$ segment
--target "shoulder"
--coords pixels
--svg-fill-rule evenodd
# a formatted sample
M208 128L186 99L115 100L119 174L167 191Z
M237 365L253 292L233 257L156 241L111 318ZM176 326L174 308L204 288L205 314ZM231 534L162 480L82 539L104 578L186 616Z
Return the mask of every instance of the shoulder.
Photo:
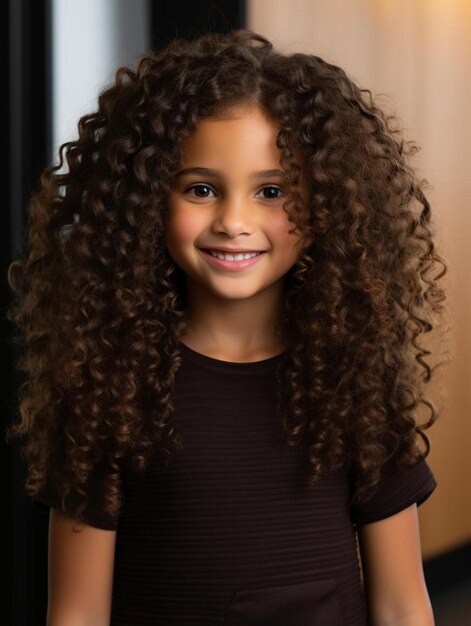
M438 483L435 476L426 460L422 459L412 465L405 465L394 462L385 464L381 469L379 482L375 486L367 499L360 501L353 499L356 494L356 488L354 483L350 483L351 491L351 515L353 523L361 525L379 521L396 514L414 504L419 506L426 501L436 488Z

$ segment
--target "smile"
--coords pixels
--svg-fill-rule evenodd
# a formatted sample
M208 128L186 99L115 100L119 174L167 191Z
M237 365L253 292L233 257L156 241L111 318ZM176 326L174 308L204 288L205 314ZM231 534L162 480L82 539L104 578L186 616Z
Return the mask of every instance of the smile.
M231 253L214 250L208 250L212 255L218 258L231 261L239 261L248 259L254 257L260 253L255 251L253 252L235 253Z
M205 258L212 266L231 271L239 271L256 264L266 252L239 253L234 255L226 253L216 252L212 253L210 250L200 249L200 251Z

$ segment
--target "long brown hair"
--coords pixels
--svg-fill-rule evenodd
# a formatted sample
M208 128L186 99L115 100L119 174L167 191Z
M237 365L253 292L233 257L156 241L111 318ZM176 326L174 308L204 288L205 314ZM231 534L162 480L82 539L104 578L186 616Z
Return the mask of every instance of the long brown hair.
M167 252L164 237L166 199L173 176L181 164L181 140L194 131L200 119L221 114L239 103L258 103L281 125L278 139L288 192L287 211L304 244L300 259L287 275L282 327L289 346L277 372L279 413L290 445L306 444L312 485L326 469L334 470L347 461L356 476L359 501L379 480L381 466L389 459L411 464L427 456L431 446L425 431L437 419L437 409L423 394L434 368L424 359L431 354L418 340L436 326L446 292L437 284L447 269L433 242L430 205L423 192L427 181L420 180L406 158L418 150L416 143L404 141L367 89L360 89L341 68L311 54L282 54L262 35L243 28L227 34L206 34L192 40L175 39L162 51L143 54L136 71L120 66L113 84L100 92L97 110L78 120L78 138L59 147L60 164L45 169L30 199L25 258L11 264L8 277L15 296L8 315L21 331L14 340L25 347L18 365L27 375L20 391L20 421L9 429L8 437L25 437L23 453L28 463L26 493L35 496L50 476L62 497L74 489L85 498L78 517L87 500L83 485L98 463L107 469L104 508L113 515L119 513L122 461L127 458L137 470L145 469L156 452L169 462L182 443L172 423L172 387L181 359L177 341L186 327L184 277ZM302 200L296 151L303 153L310 181L309 202ZM416 418L419 405L428 406L430 417L422 426ZM65 160L69 172L57 174ZM419 435L426 449L418 448Z

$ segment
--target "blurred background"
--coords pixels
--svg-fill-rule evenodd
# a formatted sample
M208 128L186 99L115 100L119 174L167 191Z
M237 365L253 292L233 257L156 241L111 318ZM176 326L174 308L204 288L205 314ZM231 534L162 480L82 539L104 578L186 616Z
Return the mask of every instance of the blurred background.
M419 508L424 569L437 626L471 626L471 305L470 248L467 238L471 230L471 123L468 111L471 98L471 3L467 0L235 0L206 1L166 0L6 0L0 3L1 60L4 83L1 100L0 131L4 165L1 171L4 209L0 212L2 244L0 251L2 266L0 289L2 312L7 307L10 295L6 277L7 265L20 254L28 198L42 168L58 160L58 145L76 138L78 117L96 108L98 92L114 80L114 73L120 65L134 66L139 55L151 49L160 49L174 37L246 27L267 36L283 52L301 51L315 54L343 68L360 87L370 89L378 104L389 113L397 115L406 140L414 140L422 149L412 160L421 177L429 181L427 196L431 203L437 244L449 267L445 280L453 329L449 339L454 360L436 371L431 397L441 414L429 433L432 445L428 461L439 483L432 497ZM26 472L17 450L5 444L3 435L0 442L2 487L7 499L6 531L2 535L1 561L7 583L0 624L11 626L35 626L45 623L47 596L47 516L35 509L19 488ZM1 315L2 425L8 424L17 412L17 388L21 381L11 365L18 356L7 340L12 329Z

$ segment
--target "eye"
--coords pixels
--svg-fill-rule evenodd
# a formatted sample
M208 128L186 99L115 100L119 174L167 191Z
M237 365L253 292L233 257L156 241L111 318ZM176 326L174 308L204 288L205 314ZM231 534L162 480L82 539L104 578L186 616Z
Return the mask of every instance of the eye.
M282 190L278 187L271 185L262 188L259 193L263 192L268 189L274 190L282 195L272 195L272 194L268 197L262 198L268 200L276 200L280 198L280 197L284 195ZM202 184L196 184L189 187L186 191L187 193L193 190L200 189L204 189L212 191L212 190L208 185ZM206 198L209 196L196 194L190 194L195 197L200 198Z
M211 191L212 191L209 186L202 184L197 184L189 187L186 191L187 192L194 189L199 189L203 188L204 189L208 189ZM205 198L208 196L203 196L197 195L193 197L201 198ZM193 195L195 194L190 194Z
M268 189L274 190L281 193L281 196L280 195L276 196L271 196L263 199L274 200L276 200L280 198L283 194L284 195L282 190L278 187L270 185L271 186L266 186L262 188L261 192L262 192Z

